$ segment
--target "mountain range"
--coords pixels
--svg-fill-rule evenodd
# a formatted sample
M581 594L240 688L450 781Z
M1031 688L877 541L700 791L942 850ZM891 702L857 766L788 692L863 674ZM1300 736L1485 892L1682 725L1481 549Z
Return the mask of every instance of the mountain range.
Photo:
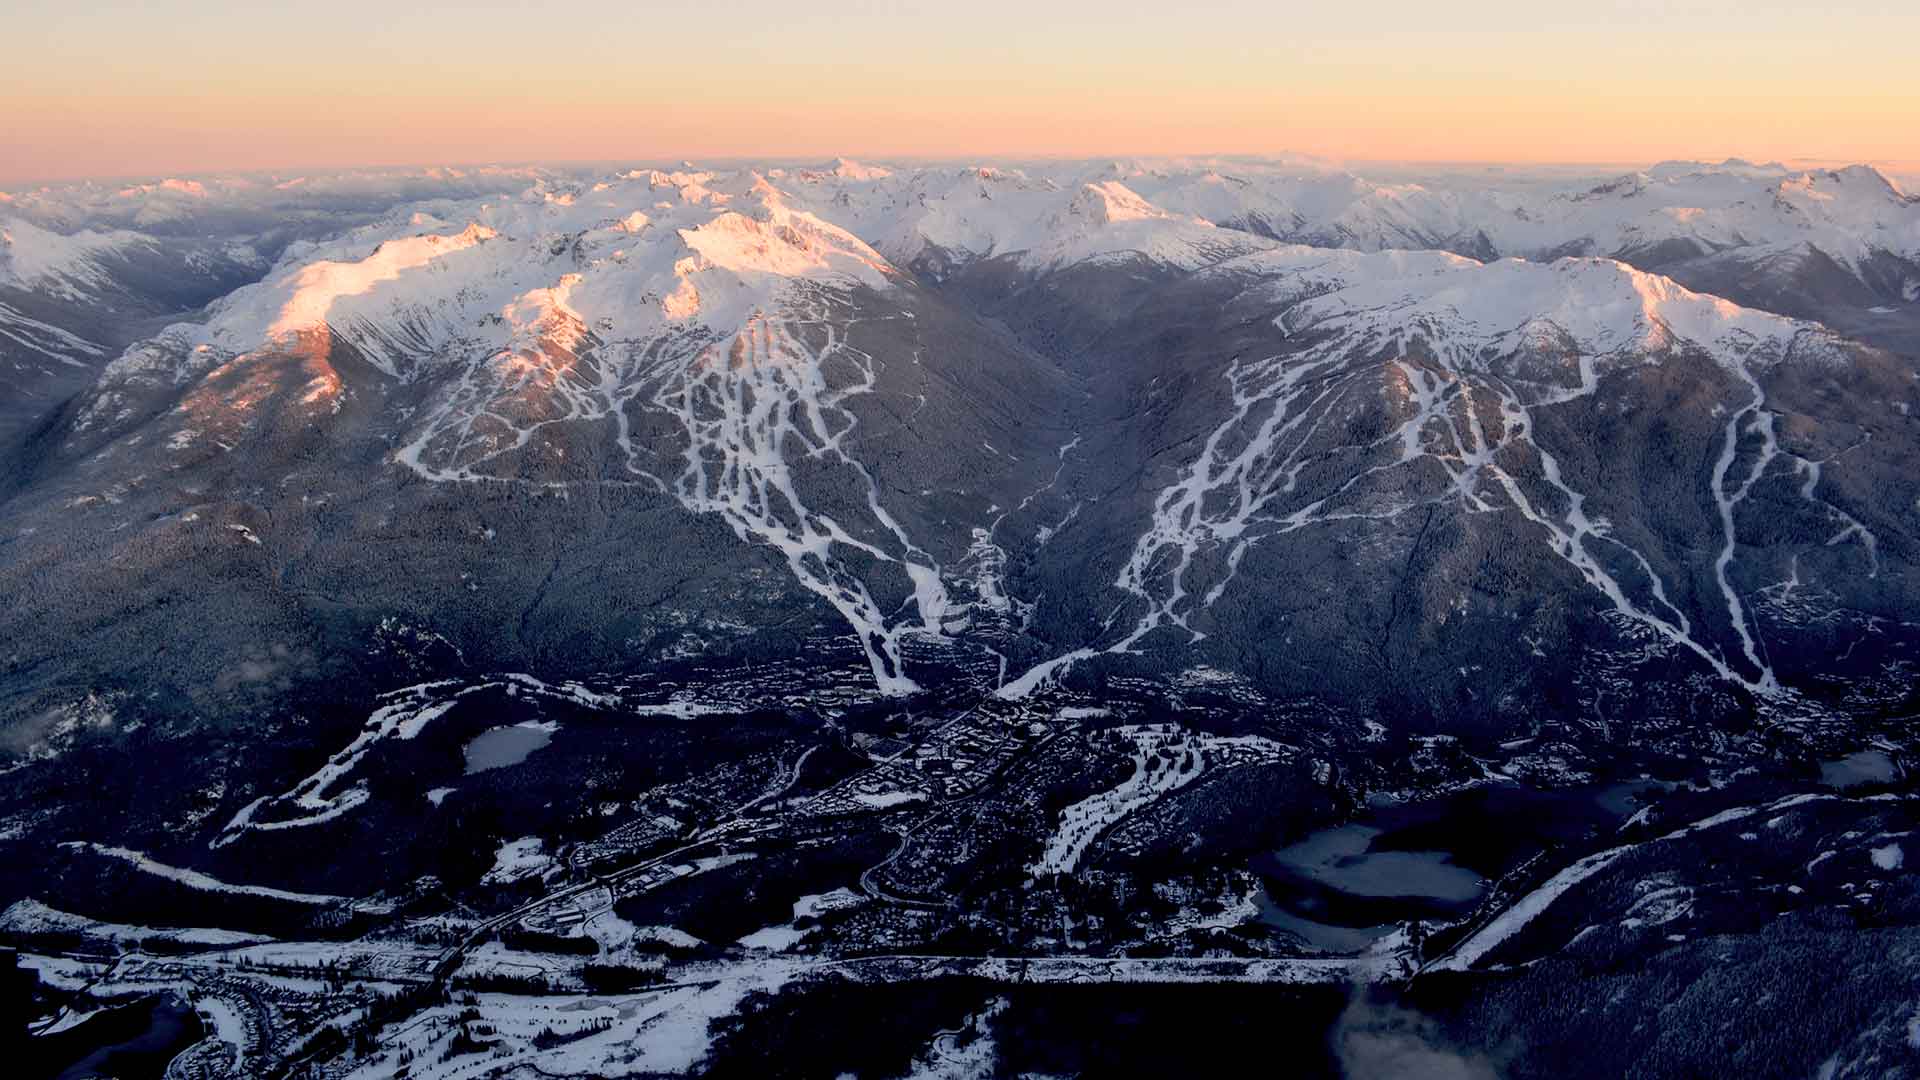
M1920 320L1920 202L1868 167L1796 175L1774 167L1664 165L1596 185L1375 183L1345 172L1134 165L890 169L841 161L830 167L459 178L495 191L419 200L421 179L389 177L357 225L317 238L323 209L286 210L287 194L325 185L185 183L9 199L4 294L16 440L4 574L14 722L139 685L226 710L254 654L286 654L275 687L366 672L366 643L395 621L444 641L465 665L583 676L696 652L773 656L824 633L858 647L881 694L921 690L907 644L941 640L994 653L1013 696L1090 666L1163 673L1210 665L1280 694L1500 730L1577 684L1565 716L1647 692L1619 668L1653 665L1695 689L1655 709L1820 710L1837 705L1820 681L1840 659L1868 676L1906 663L1910 640L1912 331ZM207 631L192 649L134 648L184 620Z
M1568 170L1388 169L1370 177L1307 159L435 169L82 184L0 194L0 899L0 938L25 948L49 1045L80 1061L128 1015L74 1004L190 1000L207 1030L170 1068L213 1075L463 1076L482 1066L555 1074L897 1075L916 1060L1063 1075L1110 1051L1123 1075L1200 1024L1236 1028L1161 1071L1193 1068L1284 1014L1330 1074L1370 1037L1482 1075L1697 1071L1739 1061L1784 1075L1908 1054L1917 890L1903 874L1920 628L1920 201L1876 170L1669 162L1619 176Z

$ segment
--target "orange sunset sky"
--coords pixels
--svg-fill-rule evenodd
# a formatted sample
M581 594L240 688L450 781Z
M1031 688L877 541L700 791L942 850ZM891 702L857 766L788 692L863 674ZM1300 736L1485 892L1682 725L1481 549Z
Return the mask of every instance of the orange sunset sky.
M1348 160L1563 162L1641 162L1673 157L1853 161L1920 169L1920 3L1648 2L1641 0L1314 3L1042 0L930 3L812 0L578 0L562 5L338 0L328 3L6 1L0 21L10 46L0 72L0 183L97 176L387 164L857 155L904 157L1067 156L1301 152Z

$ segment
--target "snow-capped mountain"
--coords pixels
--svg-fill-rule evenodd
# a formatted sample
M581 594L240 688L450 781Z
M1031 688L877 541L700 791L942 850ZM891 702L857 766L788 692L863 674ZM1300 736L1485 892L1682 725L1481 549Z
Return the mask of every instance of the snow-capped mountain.
M12 448L37 420L85 387L105 363L131 345L266 273L282 255L298 256L305 246L374 221L403 201L415 212L430 212L435 200L512 192L565 175L541 170L431 170L280 176L173 178L133 184L89 183L0 193L0 387L0 447Z
M1136 165L1111 170L1157 204L1225 225L1295 242L1365 250L1446 250L1482 259L1516 256L1539 260L1574 254L1616 258L1748 305L1827 322L1900 349L1914 347L1916 299L1920 299L1920 201L1870 166L1804 172L1732 161L1719 164L1665 163L1637 173L1575 183L1507 175L1451 174L1381 181L1335 172L1158 171Z
M1209 220L1156 206L1117 180L1047 175L989 166L965 169L935 169L876 177L843 168L832 173L797 173L796 193L820 215L845 224L901 265L933 267L1008 256L1027 269L1052 269L1094 258L1137 254L1188 270L1250 246L1244 238L1222 233Z
M111 286L109 263L136 248L156 246L150 237L124 230L97 232L90 229L71 234L62 234L43 229L24 219L6 219L0 230L0 284L16 289L38 291L64 299L75 300Z
M1870 166L1808 171L1730 161L1716 165L1670 162L1619 176L1566 179L1517 173L1459 172L1373 177L1320 165L1244 162L1147 162L899 171L880 177L821 170L794 173L798 188L829 218L841 220L905 266L929 252L959 252L973 258L1024 251L1025 262L1056 265L1095 253L1076 224L1105 214L1170 216L1290 242L1362 250L1444 250L1485 260L1511 256L1542 260L1571 254L1616 258L1761 307L1790 307L1796 316L1821 317L1843 302L1850 314L1887 306L1904 307L1920 296L1920 201ZM1210 240L1159 229L1160 243L1206 247ZM1826 293L1824 308L1793 299L1809 289Z
M77 463L81 487L55 498L66 508L185 497L194 505L165 515L166 544L275 546L261 520L278 498L241 497L241 476L291 469L304 509L329 516L408 476L433 483L400 490L425 515L478 513L475 491L548 494L562 517L584 509L634 565L595 568L643 586L619 585L602 601L632 626L595 647L597 665L680 641L689 623L728 627L722 638L754 637L818 603L850 638L885 691L914 690L901 656L904 638L965 621L982 583L961 565L994 558L972 530L1050 474L1060 421L1045 410L1064 393L1054 367L916 285L863 240L801 208L757 175L637 173L577 187L544 187L511 201L476 201L445 217L410 214L298 252L263 279L213 304L206 322L173 327L114 361L78 405L56 453ZM529 617L504 627L493 615L498 592L472 610L475 628L538 650L546 629ZM673 590L688 574L718 583L728 601ZM497 545L515 577L525 571L525 533ZM443 600L425 598L414 619L437 625L450 614ZM613 518L576 497L591 490L627 507ZM913 418L931 408L944 426L924 431ZM508 532L478 515L470 536ZM371 578L349 588L389 593Z
M1793 178L1762 168L1656 169L1616 186L1545 195L1523 184L1471 196L1318 171L1233 182L1212 166L1176 175L1129 166L889 169L841 161L830 167L544 176L520 191L396 207L371 223L286 247L270 271L114 358L41 441L41 461L14 505L11 633L34 656L97 625L135 636L194 612L223 642L190 659L154 655L140 676L198 696L263 646L313 658L303 678L372 671L360 643L389 621L430 628L468 664L584 674L701 655L782 656L811 636L851 646L883 695L937 690L947 666L983 656L1003 697L1111 671L1166 672L1204 663L1267 687L1418 721L1446 704L1455 724L1516 725L1545 687L1572 685L1646 709L1821 708L1815 674L1840 651L1864 669L1895 662L1913 643L1887 630L1911 604L1910 362L1813 323L1755 310L1605 257L1480 260L1435 249L1469 228L1495 250L1760 251L1805 234L1857 268L1905 244L1912 200L1862 170ZM109 671L35 663L27 701L51 702ZM1649 664L1693 674L1686 695L1649 704L1629 674ZM1258 202L1336 247L1282 243L1245 215ZM129 584L76 604L70 582L105 573ZM83 252L107 233L58 241Z
M12 448L19 432L85 386L105 362L131 342L256 275L266 263L252 247L240 242L212 242L199 238L164 243L151 235L122 228L84 228L68 233L48 228L25 216L11 216L0 203L0 382L7 390L0 407L0 446Z
M1542 257L1558 254L1600 255L1628 260L1708 254L1729 249L1810 245L1851 266L1879 251L1910 259L1920 252L1920 202L1870 166L1801 172L1734 161L1715 166L1671 163L1597 182L1572 185L1505 181L1497 177L1442 177L1421 182L1379 182L1346 172L1237 176L1217 170L1165 173L1141 167L1113 167L1112 171L1162 206L1285 239L1366 250L1477 246L1484 255Z

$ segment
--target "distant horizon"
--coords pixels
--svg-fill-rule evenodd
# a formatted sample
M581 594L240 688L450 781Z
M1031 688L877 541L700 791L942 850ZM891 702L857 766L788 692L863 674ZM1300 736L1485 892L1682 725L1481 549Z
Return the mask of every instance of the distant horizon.
M75 175L0 174L0 194L24 195L38 190L89 185L131 184L261 177L292 178L298 175L343 175L361 171L399 173L439 170L515 170L590 171L647 168L731 169L767 165L779 168L821 166L840 161L916 168L986 164L1030 164L1210 162L1314 166L1332 170L1359 171L1368 169L1457 171L1500 170L1574 173L1643 170L1669 164L1776 166L1790 170L1825 170L1867 165L1889 175L1920 176L1920 159L1872 159L1810 156L1690 155L1649 159L1529 160L1495 159L1343 158L1287 151L1263 152L1231 151L1180 153L1115 152L1107 153L993 153L961 154L807 153L703 155L666 153L606 158L509 158L458 160L375 160L282 164L241 167L170 168Z
M1908 78L1920 4L1852 0L1815 12L1788 0L1602 0L1546 14L1519 0L1440 6L1409 0L1379 0L1363 12L1245 0L1216 0L1179 10L1132 0L978 0L963 11L928 0L848 0L804 9L775 0L711 0L693 7L582 0L557 13L505 0L246 4L231 0L153 0L139 5L21 0L8 9L9 63L0 69L0 186L111 177L390 167L418 161L596 162L647 156L708 161L846 156L896 160L1041 159L1292 152L1352 163L1476 163L1541 166L1727 159L1920 164L1920 85Z

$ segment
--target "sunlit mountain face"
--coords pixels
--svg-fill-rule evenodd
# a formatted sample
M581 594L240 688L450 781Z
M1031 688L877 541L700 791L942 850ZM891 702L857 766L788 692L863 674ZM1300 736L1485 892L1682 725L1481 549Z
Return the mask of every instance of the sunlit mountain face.
M922 164L772 162L717 168L394 170L49 187L0 197L0 932L30 974L11 1013L52 1075L101 1053L186 1076L1211 1075L1285 1014L1312 1074L1381 1075L1385 1059L1427 1062L1427 1075L1900 1075L1912 1066L1920 897L1907 874L1920 618L1920 199L1875 169L1669 162L1626 174L1397 169L1368 176L1305 160Z

